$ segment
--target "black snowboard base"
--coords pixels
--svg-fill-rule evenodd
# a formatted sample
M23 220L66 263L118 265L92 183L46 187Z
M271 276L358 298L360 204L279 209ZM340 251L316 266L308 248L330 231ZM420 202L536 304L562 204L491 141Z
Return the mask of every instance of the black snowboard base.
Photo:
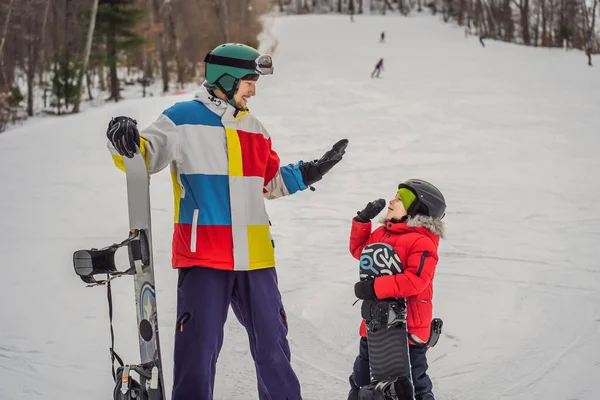
M360 389L359 394L359 400L414 400L414 388L412 382L411 368L409 354L407 323L407 307L405 298L382 299L364 300L361 309L361 313L366 322L367 337L371 380L370 384ZM362 280L368 280L387 275L402 274L404 269L400 257L391 245L384 243L374 243L366 246L361 253L359 275Z

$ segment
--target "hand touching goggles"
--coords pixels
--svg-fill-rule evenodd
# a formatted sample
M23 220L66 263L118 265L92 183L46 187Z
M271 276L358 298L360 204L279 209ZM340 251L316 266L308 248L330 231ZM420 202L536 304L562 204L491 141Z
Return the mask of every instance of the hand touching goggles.
M215 55L208 53L203 61L207 63L238 68L242 69L253 70L260 75L272 75L274 69L271 55L261 55L254 60L245 60Z

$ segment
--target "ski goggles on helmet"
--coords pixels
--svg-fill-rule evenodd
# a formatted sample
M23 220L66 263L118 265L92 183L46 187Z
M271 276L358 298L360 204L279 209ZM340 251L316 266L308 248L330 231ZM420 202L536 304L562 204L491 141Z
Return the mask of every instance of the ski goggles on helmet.
M272 75L274 69L271 55L260 55L254 60L244 60L216 55L208 53L203 61L206 63L231 67L249 70L253 70L260 75Z

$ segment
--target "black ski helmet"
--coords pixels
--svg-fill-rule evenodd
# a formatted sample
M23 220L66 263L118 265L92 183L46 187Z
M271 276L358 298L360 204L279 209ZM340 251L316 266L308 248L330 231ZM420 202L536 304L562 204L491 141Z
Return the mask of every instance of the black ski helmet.
M445 215L446 205L445 200L441 192L432 184L426 181L418 179L409 179L399 184L398 189L405 188L410 190L415 194L416 198L407 211L408 215L424 214L438 220L442 219Z

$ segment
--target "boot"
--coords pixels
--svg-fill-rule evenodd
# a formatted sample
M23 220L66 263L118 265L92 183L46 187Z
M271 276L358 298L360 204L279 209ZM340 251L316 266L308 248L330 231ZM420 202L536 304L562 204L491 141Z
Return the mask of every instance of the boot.
M435 400L435 398L432 392L430 391L425 392L416 394L415 399L418 400Z
M360 388L358 387L354 381L353 375L350 375L349 379L350 387L351 387L350 391L348 395L348 400L358 400L358 396Z

